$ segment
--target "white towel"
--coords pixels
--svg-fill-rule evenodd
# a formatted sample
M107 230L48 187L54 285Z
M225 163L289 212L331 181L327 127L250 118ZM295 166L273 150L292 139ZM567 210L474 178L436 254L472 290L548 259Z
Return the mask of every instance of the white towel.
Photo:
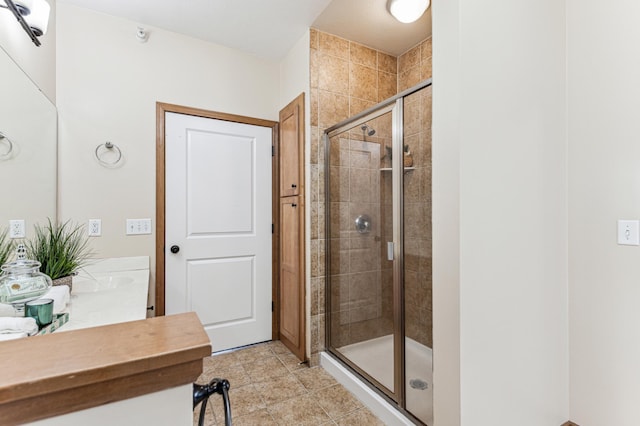
M19 332L15 333L10 333L0 334L0 341L5 341L17 339L26 337L29 335L26 333L22 332Z
M65 285L58 286L52 286L50 289L42 298L50 299L54 299L53 314L58 314L65 310L68 303L70 299L70 290L69 286Z
M38 327L34 318L28 317L18 317L12 318L6 317L2 317L0 320L0 334L8 334L13 333L22 332L26 333L30 335L37 333Z
M0 303L0 317L15 317L16 315L16 311L12 304L8 304Z

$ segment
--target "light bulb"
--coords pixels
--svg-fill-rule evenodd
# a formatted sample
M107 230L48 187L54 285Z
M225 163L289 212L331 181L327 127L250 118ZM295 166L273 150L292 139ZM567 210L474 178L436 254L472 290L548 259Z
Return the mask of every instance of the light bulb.
M31 13L24 17L27 23L34 33L38 37L47 33L50 10L50 4L45 0L31 0Z
M421 17L430 5L430 0L390 0L389 5L389 11L397 20L403 23L410 23L415 21Z

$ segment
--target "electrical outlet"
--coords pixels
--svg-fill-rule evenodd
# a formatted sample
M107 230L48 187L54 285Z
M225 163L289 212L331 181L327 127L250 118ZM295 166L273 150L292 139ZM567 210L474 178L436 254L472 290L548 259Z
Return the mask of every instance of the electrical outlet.
M101 219L89 219L88 224L88 236L101 236Z
M25 229L25 220L9 220L9 238L15 239L18 238L25 238L26 234Z
M151 219L143 219L126 219L126 235L134 235L151 234Z

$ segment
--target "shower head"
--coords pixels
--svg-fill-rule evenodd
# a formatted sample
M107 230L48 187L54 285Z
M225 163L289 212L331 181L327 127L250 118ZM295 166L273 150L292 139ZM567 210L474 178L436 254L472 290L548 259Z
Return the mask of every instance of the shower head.
M364 135L365 133L369 136L373 136L376 132L373 128L366 124L362 124L361 129L363 132Z

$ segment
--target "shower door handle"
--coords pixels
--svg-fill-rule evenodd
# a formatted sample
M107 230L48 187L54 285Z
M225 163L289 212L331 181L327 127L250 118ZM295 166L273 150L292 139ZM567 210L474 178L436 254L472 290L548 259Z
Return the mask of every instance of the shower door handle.
M392 242L387 242L387 258L389 261L393 261L394 259L394 243Z

